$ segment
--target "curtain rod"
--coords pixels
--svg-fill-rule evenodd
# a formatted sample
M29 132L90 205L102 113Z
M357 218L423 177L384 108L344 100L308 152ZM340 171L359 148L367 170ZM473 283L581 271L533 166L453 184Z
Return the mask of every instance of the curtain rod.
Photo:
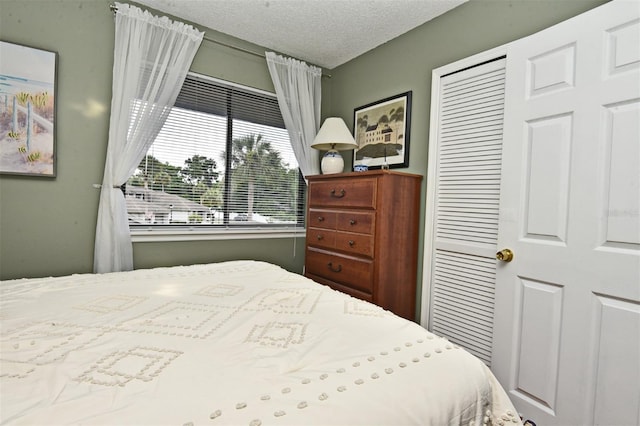
M212 43L235 50L265 59L266 59L265 54L256 52L237 46L229 44L207 37L205 32L205 36L203 36L203 39ZM110 4L109 9L115 14L117 10L117 6L114 4ZM332 78L331 74L326 74L322 73L322 77Z

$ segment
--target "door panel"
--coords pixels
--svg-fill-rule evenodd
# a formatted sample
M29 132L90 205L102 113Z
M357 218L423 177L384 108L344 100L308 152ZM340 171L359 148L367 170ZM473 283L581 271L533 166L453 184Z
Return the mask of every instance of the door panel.
M640 210L640 204L638 193L640 186L640 138L640 125L638 121L640 114L640 104L638 100L605 106L605 131L603 173L606 184L601 199L602 204L601 211L605 212L602 225L602 246L633 249L637 250L640 246L640 225L631 212Z
M637 339L640 334L640 308L637 303L615 299L603 296L595 296L593 310L596 315L594 323L596 333L592 353L596 353L597 357L594 364L595 372L593 415L595 424L608 424L629 425L638 424L638 413L632 410L638 406L638 382L632 379L640 377L640 346ZM626 327L619 326L626 323Z
M521 278L519 284L521 291L520 308L521 326L520 335L522 340L517 357L520 366L517 377L517 388L551 412L555 410L557 395L557 379L563 299L563 287L554 283L547 283ZM534 342L547 341L546 345L539 345Z
M566 242L569 189L570 156L572 139L572 114L563 114L556 116L537 118L526 123L526 140L524 165L528 170L525 176L527 180L524 184L525 198L524 238L537 239L541 244Z
M515 254L512 263L499 262L496 271L494 338L492 369L523 416L543 425L636 424L640 423L640 191L640 8L638 2L615 0L596 9L509 45L507 53L507 74L498 248L511 248Z

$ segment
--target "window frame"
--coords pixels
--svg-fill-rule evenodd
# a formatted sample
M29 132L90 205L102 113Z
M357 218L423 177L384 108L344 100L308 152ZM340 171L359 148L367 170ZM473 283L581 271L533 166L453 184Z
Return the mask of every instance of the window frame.
M207 224L201 225L177 224L128 224L132 242L161 242L184 241L222 240L284 238L297 238L306 236L306 182L300 171L298 185L299 185L297 205L299 222L292 224L274 224L254 223L250 225L240 224ZM278 99L274 93L201 74L189 71L188 76L209 81L216 85L227 87L232 90L234 89L273 99ZM226 152L231 152L231 147L233 136L228 127L226 134ZM231 181L225 179L225 212L227 208L229 189ZM224 174L230 171L230 156L227 155L224 166ZM227 119L231 122L233 118L227 115Z
M244 229L236 227L223 227L219 226L214 230L212 226L200 225L203 229L194 229L195 227L171 225L174 229L157 229L163 227L168 228L168 225L160 225L150 226L138 225L136 230L130 228L131 238L133 243L146 242L167 242L190 241L223 240L259 239L282 238L300 238L305 237L306 233L305 227L297 227L292 225L289 227L268 228L250 227L248 226Z

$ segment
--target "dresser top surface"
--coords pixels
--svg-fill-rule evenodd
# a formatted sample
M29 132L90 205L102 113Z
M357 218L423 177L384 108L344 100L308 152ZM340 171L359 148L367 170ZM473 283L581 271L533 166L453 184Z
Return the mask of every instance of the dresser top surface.
M403 172L394 171L392 170L377 169L375 170L370 170L362 172L351 172L332 174L313 175L307 176L307 179L312 180L318 180L340 178L356 178L368 176L369 177L374 177L387 175L402 176L410 177L418 179L422 179L422 175L414 174Z

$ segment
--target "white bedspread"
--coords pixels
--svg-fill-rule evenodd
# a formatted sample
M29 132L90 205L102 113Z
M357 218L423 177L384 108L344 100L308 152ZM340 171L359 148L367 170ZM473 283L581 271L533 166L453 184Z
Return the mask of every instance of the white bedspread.
M378 425L521 424L510 401L486 366L461 348L373 305L335 291L273 265L252 261L231 262L98 275L87 274L56 278L3 281L1 285L0 421L4 424L52 425L57 424L114 425Z

